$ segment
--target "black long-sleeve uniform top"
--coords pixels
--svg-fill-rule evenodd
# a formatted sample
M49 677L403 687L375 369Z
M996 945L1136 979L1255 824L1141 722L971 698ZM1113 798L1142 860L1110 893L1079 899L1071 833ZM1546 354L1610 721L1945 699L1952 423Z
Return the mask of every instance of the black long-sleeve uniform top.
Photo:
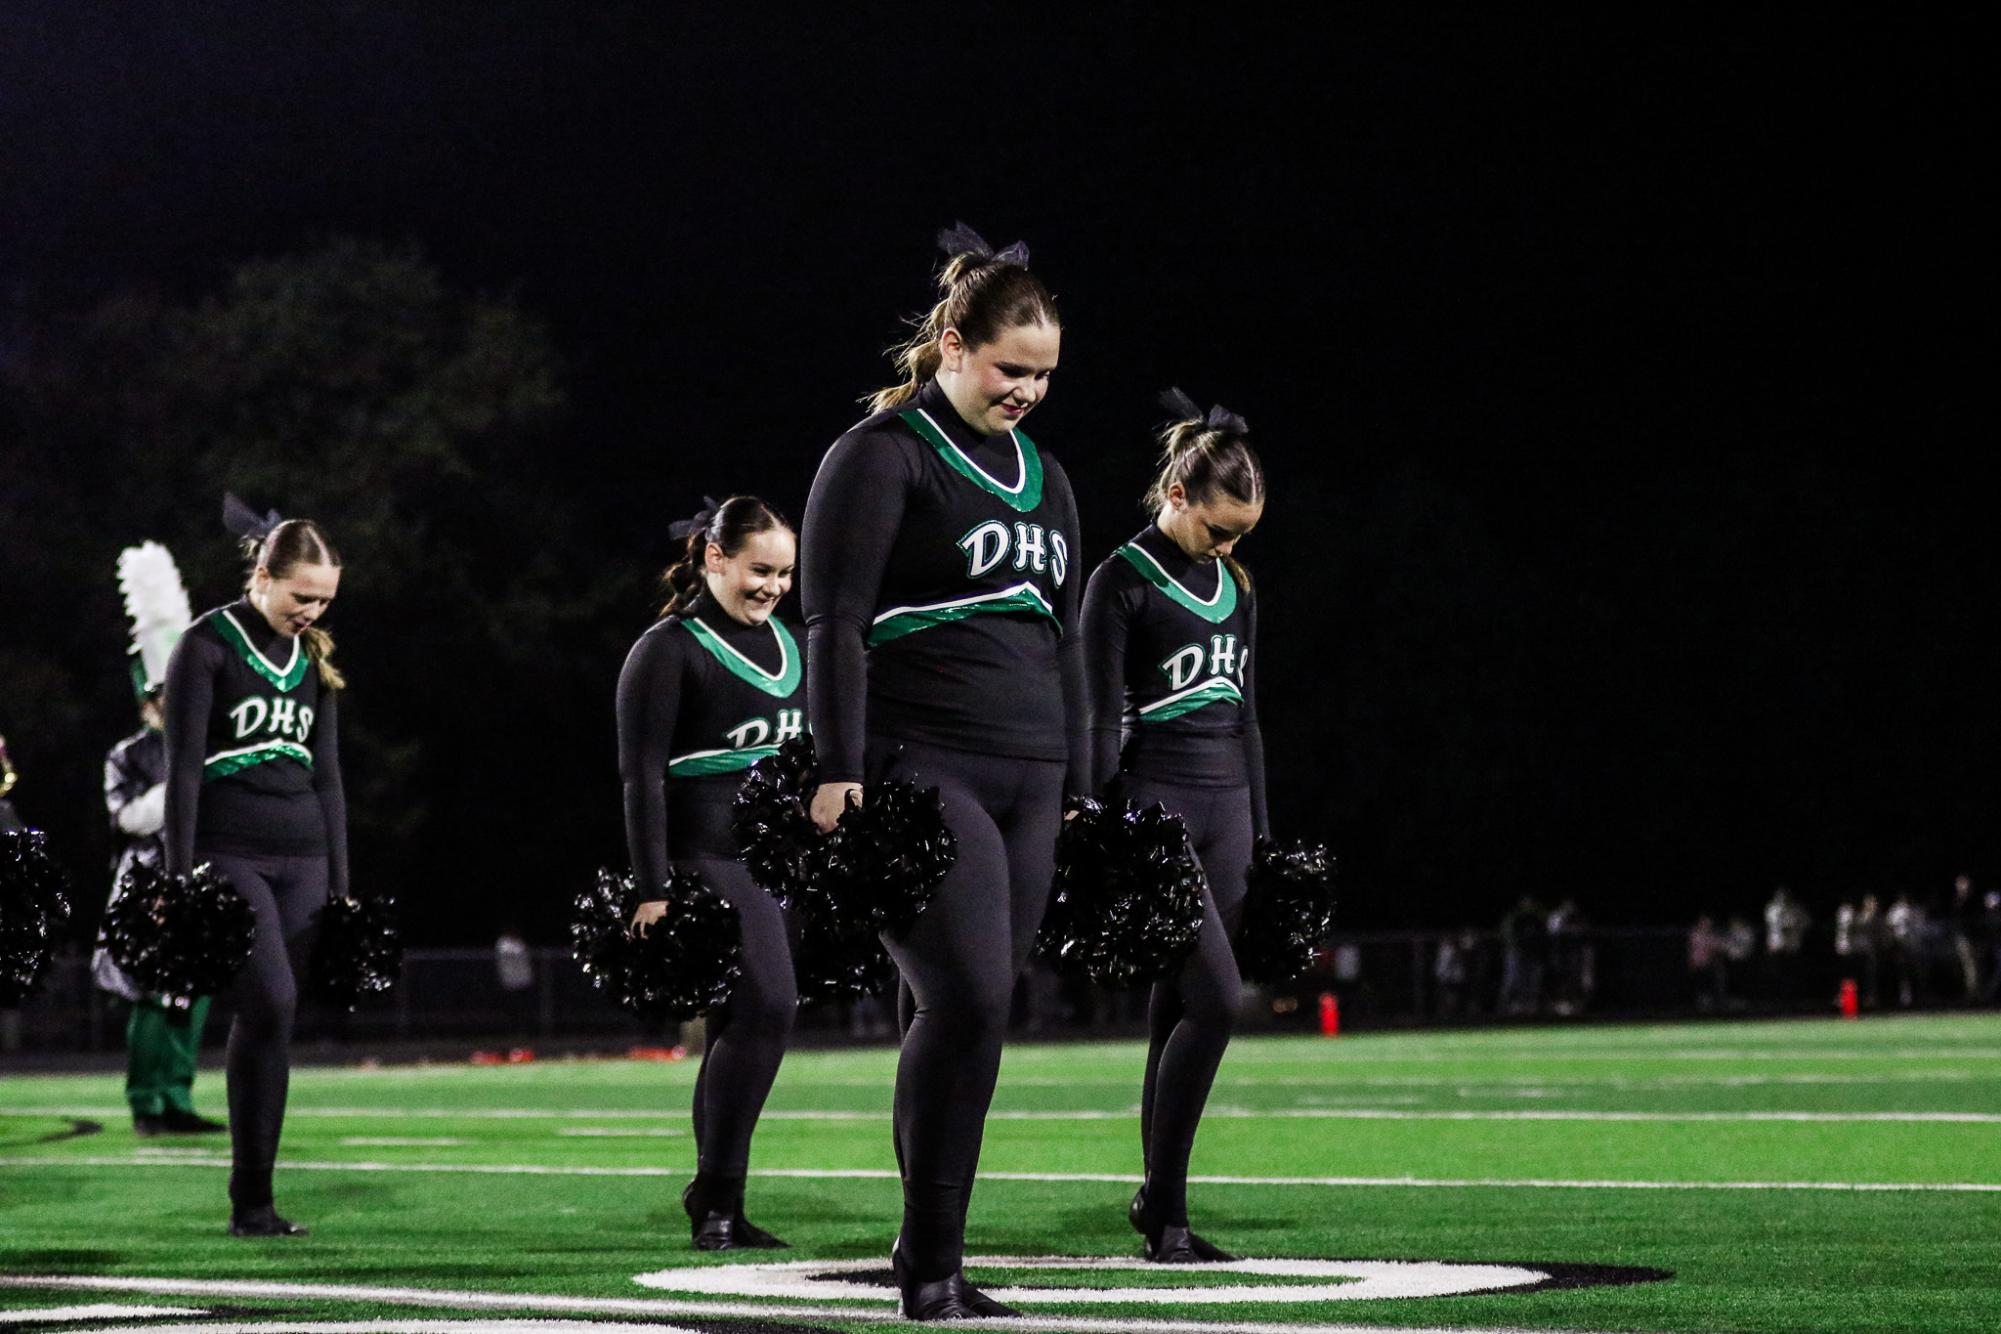
M1121 771L1192 786L1250 786L1254 832L1267 833L1263 747L1255 706L1253 654L1257 631L1256 605L1251 589L1241 588L1223 561L1196 563L1155 525L1149 525L1093 571L1083 600L1082 623L1091 699L1092 791L1103 791Z
M1074 632L1081 580L1073 566L1080 544L1075 498L1061 466L1018 429L983 436L966 424L934 380L909 403L863 420L837 440L821 463L808 502L803 529L802 596L809 637L808 698L823 781L862 781L866 739L907 740L980 753L1069 762L1070 790L1081 790L1089 765L1081 641Z
M661 619L638 637L622 670L615 700L626 834L631 864L642 886L658 886L666 879L672 858L737 857L730 829L730 806L744 770L805 729L803 653L790 630L775 617L754 627L733 620L705 593L683 612Z
M166 679L165 736L167 757L166 834L168 871L185 874L193 865L197 850L245 855L328 856L330 894L344 897L348 882L346 814L338 752L338 692L324 689L301 639L280 635L246 599L198 617L179 641L170 660Z

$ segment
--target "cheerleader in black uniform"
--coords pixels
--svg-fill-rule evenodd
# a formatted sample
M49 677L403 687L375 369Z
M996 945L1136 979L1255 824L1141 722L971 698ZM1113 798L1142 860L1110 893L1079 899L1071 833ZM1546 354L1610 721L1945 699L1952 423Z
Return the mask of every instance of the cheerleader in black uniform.
M1084 598L1083 625L1091 689L1093 787L1180 815L1205 875L1205 925L1180 973L1155 985L1149 1008L1150 1042L1143 1092L1141 1129L1146 1178L1128 1213L1152 1262L1183 1263L1232 1259L1189 1229L1186 1195L1188 1166L1197 1126L1237 1012L1242 981L1229 943L1240 920L1254 838L1267 832L1262 745L1254 705L1252 662L1257 620L1250 578L1231 553L1262 517L1263 476L1242 419L1217 408L1204 417L1176 391L1168 405L1180 418L1163 429L1161 467L1142 504L1154 520L1093 572Z
M811 807L816 824L829 829L865 782L903 775L937 787L960 849L957 864L907 933L884 937L915 1002L901 1050L895 1096L896 1139L904 1186L903 1226L892 1257L906 1317L939 1319L1012 1313L968 1285L961 1270L965 1216L1014 986L1046 907L1064 793L1085 779L1082 660L1072 627L1079 583L1071 564L1080 537L1074 499L1064 471L1019 428L1047 392L1061 342L1054 302L1017 245L995 254L963 227L942 239L951 258L939 280L944 296L898 356L907 381L873 396L873 414L835 441L817 473L806 512L804 601L811 650L808 690L823 783Z
M235 1014L227 1045L227 1092L232 1150L230 1234L254 1237L304 1235L308 1229L275 1213L272 1178L289 1083L289 1044L296 1008L296 982L317 916L330 897L347 894L346 816L338 755L338 698L345 681L331 662L333 639L315 624L337 595L342 562L322 530L310 520L256 520L245 513L236 524L254 566L243 599L199 616L179 641L169 662L165 686L166 870L180 875L207 861L252 905L256 922L254 949L233 987Z
M728 1002L708 1017L708 1042L694 1091L693 1122L698 1145L698 1173L683 1194L696 1250L779 1249L787 1244L745 1220L743 1202L751 1138L784 1052L798 999L785 915L770 894L755 885L739 861L731 830L731 802L744 770L805 730L803 656L793 635L773 613L793 581L797 540L784 518L758 498L738 495L675 530L687 539L686 554L664 576L671 595L658 621L637 639L621 673L616 705L626 830L632 867L641 884L658 888L672 867L698 873L737 908L741 925L742 971ZM664 914L665 899L641 903L632 926L641 935Z

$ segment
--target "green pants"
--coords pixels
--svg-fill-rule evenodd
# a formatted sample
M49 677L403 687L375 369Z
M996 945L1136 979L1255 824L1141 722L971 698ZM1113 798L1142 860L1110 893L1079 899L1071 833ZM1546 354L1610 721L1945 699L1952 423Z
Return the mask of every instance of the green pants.
M188 1010L165 1007L143 1001L132 1004L127 1030L128 1056L127 1099L135 1115L159 1116L169 1111L193 1113L191 1086L195 1075L202 1030L211 1001L207 997L197 998Z

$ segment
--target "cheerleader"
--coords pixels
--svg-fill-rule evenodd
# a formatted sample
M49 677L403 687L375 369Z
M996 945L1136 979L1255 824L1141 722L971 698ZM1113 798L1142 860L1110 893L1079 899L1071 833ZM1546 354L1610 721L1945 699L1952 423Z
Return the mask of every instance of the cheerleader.
M255 948L232 986L236 1012L227 1041L226 1076L232 1154L230 1235L245 1237L300 1236L308 1230L274 1211L273 1173L285 1110L299 973L316 919L330 896L345 896L348 882L346 815L338 754L338 700L345 681L332 662L333 640L317 623L337 596L341 559L322 529L308 519L256 518L234 502L225 509L249 556L251 571L242 599L197 617L174 649L165 678L166 869L180 875L207 861L249 902L256 919Z
M1182 818L1205 877L1205 925L1180 972L1154 985L1149 1008L1150 1041L1144 1081L1141 1124L1145 1183L1132 1202L1128 1217L1145 1238L1145 1258L1164 1264L1232 1259L1190 1229L1186 1201L1188 1165L1199 1120L1236 1017L1242 982L1230 944L1241 915L1254 838L1267 832L1262 746L1254 705L1252 659L1258 621L1250 577L1232 553L1262 517L1265 481L1242 419L1217 407L1205 416L1176 390L1166 400L1177 418L1161 431L1161 465L1142 503L1152 521L1093 572L1084 597L1082 623L1092 698L1092 788L1144 804L1157 803Z
M671 869L697 872L736 907L741 925L742 971L728 1002L708 1017L708 1042L694 1091L693 1119L699 1154L697 1175L682 1194L696 1250L781 1249L787 1244L745 1219L743 1203L752 1135L783 1055L798 1000L786 919L776 900L748 877L731 836L731 802L744 770L804 730L804 664L800 646L774 611L793 581L797 539L783 517L758 498L737 495L669 531L687 540L685 554L663 577L670 595L658 621L638 638L620 674L616 704L626 834L633 871L642 885L660 887ZM665 899L640 904L632 928L642 936L667 910Z
M966 1283L962 1270L965 1217L1013 991L1046 906L1064 794L1085 780L1082 659L1072 634L1079 585L1071 566L1080 533L1072 491L1062 468L1020 428L1048 392L1062 338L1054 302L1018 244L996 254L963 226L946 234L941 298L897 356L905 380L872 396L872 414L833 443L815 478L804 524L810 703L823 782L811 806L815 823L827 830L868 782L903 776L937 788L958 845L958 862L912 927L884 940L911 992L895 1087L895 1133L904 1191L902 1229L891 1258L906 1318L925 1320L1013 1314Z

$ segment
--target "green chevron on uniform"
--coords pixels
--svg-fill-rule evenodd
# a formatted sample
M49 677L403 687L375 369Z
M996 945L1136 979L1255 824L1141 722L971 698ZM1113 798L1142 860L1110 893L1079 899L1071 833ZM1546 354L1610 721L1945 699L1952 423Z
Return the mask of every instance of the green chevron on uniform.
M1016 445L1021 465L1021 480L1014 489L1008 488L986 473L952 442L922 409L906 409L898 416L938 452L947 465L1018 512L1031 512L1040 504L1043 484L1043 469L1036 445L1019 429L1008 432Z
M1200 686L1171 696L1138 709L1138 720L1143 723L1161 723L1194 711L1214 703L1231 703L1241 707L1244 701L1239 689L1231 682L1222 678L1214 678Z
M981 614L1026 613L1044 615L1056 621L1055 612L1033 584L1022 583L998 592L921 606L892 609L877 618L866 639L871 647L915 632Z
M245 631L229 611L223 609L214 621L217 630L253 671L282 691L289 692L301 683L310 664L298 637L291 637L292 655L284 669L278 667L263 656L250 641Z
M774 618L765 622L773 631L780 649L781 666L777 674L767 672L723 640L697 617L689 617L680 621L712 656L735 676L764 693L783 699L789 697L797 690L801 676L801 659L796 642L783 623Z
M670 777L689 778L741 771L749 768L761 760L777 754L778 746L766 745L724 750L698 752L670 760L667 771Z
M1238 600L1236 581L1220 563L1217 567L1218 591L1211 600L1205 601L1195 596L1165 571L1151 555L1134 543L1127 543L1119 548L1117 554L1127 560L1144 579L1186 610L1210 623L1221 623L1235 611Z
M222 752L205 760L203 768L203 782L213 781L258 765L282 759L291 759L310 769L313 765L313 757L310 751L294 742L275 740L233 751Z

